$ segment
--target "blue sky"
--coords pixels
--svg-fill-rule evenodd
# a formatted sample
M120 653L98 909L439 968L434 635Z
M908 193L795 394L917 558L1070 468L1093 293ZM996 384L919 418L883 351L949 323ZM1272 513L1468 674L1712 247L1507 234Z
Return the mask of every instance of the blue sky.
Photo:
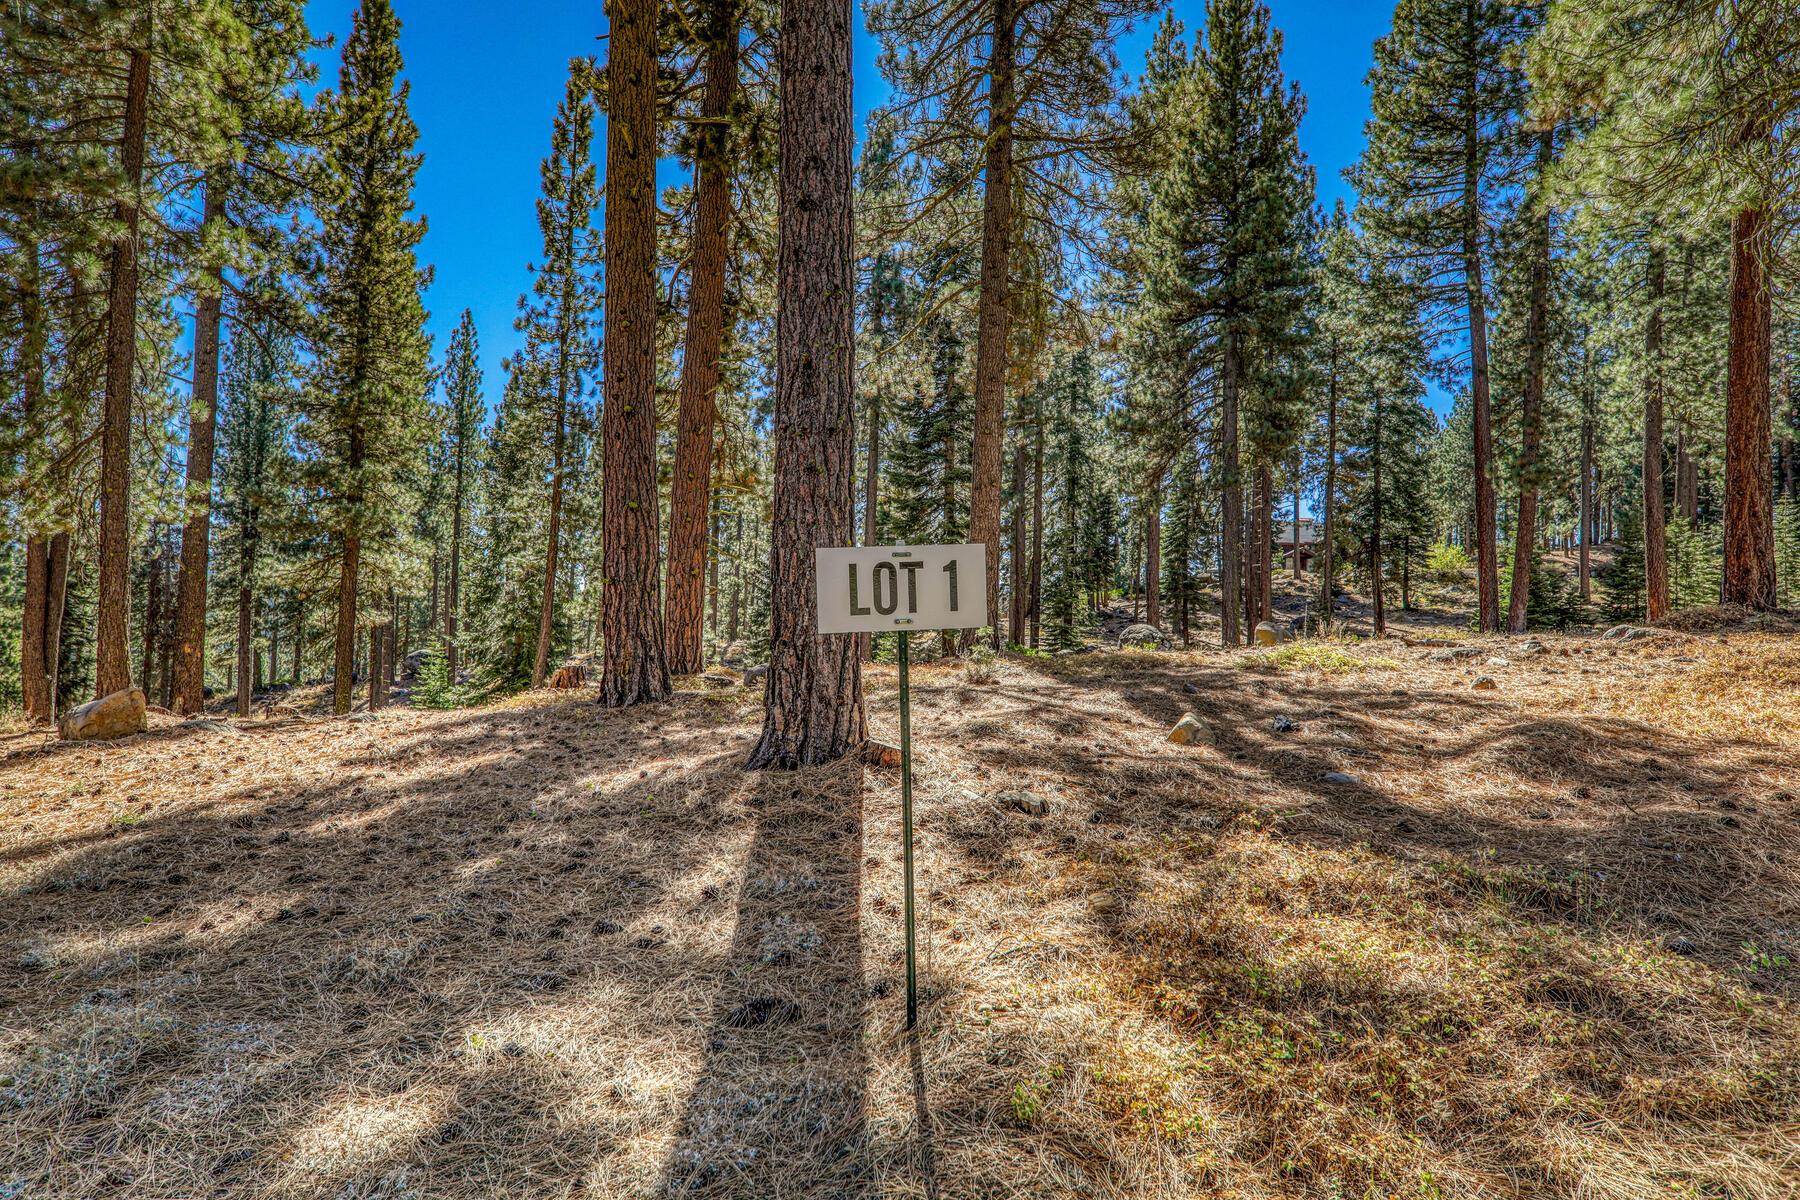
M540 253L534 206L554 109L562 93L568 59L598 52L605 23L600 0L393 0L403 24L402 47L424 159L414 198L430 225L420 253L437 271L426 298L435 355L439 357L462 309L472 309L479 333L490 403L497 402L504 377L499 364L521 344L512 327L518 296L530 285L526 265ZM1360 152L1369 98L1363 84L1374 40L1389 28L1392 7L1380 0L1270 0L1275 22L1286 37L1284 69L1309 97L1302 144L1318 171L1321 203L1348 196L1340 173ZM858 118L882 101L887 88L874 68L876 49L859 24L854 59ZM355 0L311 0L307 11L314 34L346 37ZM1119 46L1120 66L1133 75L1140 69L1154 17ZM1173 8L1190 33L1203 22L1202 0L1180 0ZM319 55L323 82L335 85L337 46Z

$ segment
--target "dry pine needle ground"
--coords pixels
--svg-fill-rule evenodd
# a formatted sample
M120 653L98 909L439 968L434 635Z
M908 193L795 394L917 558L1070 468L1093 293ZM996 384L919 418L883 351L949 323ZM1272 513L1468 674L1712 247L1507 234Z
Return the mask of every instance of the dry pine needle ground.
M1252 653L1100 654L920 668L914 694L926 1022L916 1043L903 1036L897 772L850 763L792 776L739 771L760 714L747 691L691 691L650 712L607 713L587 691L537 695L473 711L173 724L105 749L15 734L0 746L0 1196L13 1197L1056 1197L1793 1197L1800 1174L1800 784L1794 772L1800 652L1791 636L1664 633L1639 643L1551 637L1537 656L1480 640L1473 660L1389 642ZM870 669L871 725L894 736L894 677ZM1164 733L1190 709L1211 732L1202 745L1173 746ZM1043 817L1007 805L1012 787L1048 802Z

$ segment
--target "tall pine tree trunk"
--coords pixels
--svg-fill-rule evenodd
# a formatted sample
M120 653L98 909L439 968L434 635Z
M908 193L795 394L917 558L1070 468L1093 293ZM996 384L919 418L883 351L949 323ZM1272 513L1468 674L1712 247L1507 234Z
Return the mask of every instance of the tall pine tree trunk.
M1039 648L1041 634L1045 444L1045 406L1040 399L1034 407L1032 487L1032 519L1029 612L1029 642L1032 649Z
M878 510L883 410L879 391L871 390L867 399L866 418L868 428L867 455L863 493L863 545L876 545L878 538ZM858 654L864 662L872 662L874 658L873 635L861 633L858 637ZM882 292L876 289L874 318L879 328L881 322Z
M969 539L987 546L986 623L992 626L992 642L998 648L999 521L1006 382L1010 337L1010 254L1013 220L1012 190L1014 135L1016 28L1014 0L993 0L991 50L989 66L989 124L985 158L983 231L980 281Z
M1334 337L1330 349L1330 363L1327 384L1327 439L1324 486L1324 524L1321 551L1321 620L1328 630L1333 622L1335 599L1334 591L1335 507L1337 452L1338 348Z
M531 680L532 688L541 687L545 679L552 636L562 508L567 417L567 353L565 345L558 354L556 411L552 449L552 476L547 519L547 543L545 568L540 603L539 624ZM561 340L568 340L565 332Z
M1473 452L1479 628L1491 633L1501 628L1498 585L1497 526L1486 309L1481 250L1482 229L1481 186L1481 130L1478 125L1478 106L1470 96L1465 105L1463 184L1464 225L1462 255L1470 345L1470 389L1472 404ZM1474 0L1468 0L1468 26L1472 31L1476 24Z
M747 764L752 768L793 768L836 760L866 740L861 665L853 636L818 634L815 614L816 548L847 544L853 524L854 428L854 261L852 191L851 5L848 0L788 0L781 7L778 251L778 324L770 610L772 627L762 735Z
M658 589L658 501L655 464L655 217L657 0L610 0L611 52L608 68L607 207L604 238L608 298L605 312L603 446L603 696L608 708L661 700L670 694Z
M240 582L237 600L237 635L235 672L236 712L239 717L251 716L253 685L252 673L253 665L253 593L248 583Z
M38 529L30 528L25 539L25 593L21 624L20 663L22 699L28 718L47 723L55 719L57 668L60 651L61 604L66 577L69 535L60 531L47 537ZM42 418L45 395L44 355L48 339L39 247L34 240L20 246L19 298L18 303L21 336L18 352L25 436L34 439L46 436L37 423Z
M1167 466L1153 474L1146 496L1146 515L1144 533L1145 570L1144 575L1145 597L1145 623L1160 627L1161 521L1163 502L1163 487Z
M1025 633L1028 568L1026 550L1026 508L1029 496L1027 481L1028 451L1022 438L1015 447L1012 472L1013 486L1013 499L1010 538L1010 575L1011 583L1009 599L1008 641L1014 645L1022 645Z
M460 552L462 547L465 504L466 448L458 444L454 477L452 527L449 570L443 607L443 620L446 645L446 678L453 687L458 681L459 660L458 621L460 606Z
M1295 457L1295 471L1293 485L1293 521L1291 529L1292 577L1297 582L1302 579L1300 528L1304 458L1302 450L1296 446Z
M1770 379L1771 359L1771 297L1766 268L1772 247L1768 212L1760 208L1746 208L1734 216L1731 233L1730 313L1726 410L1726 456L1723 602L1766 611L1777 606L1772 507Z
M1371 463L1372 471L1370 557L1373 631L1377 638L1385 636L1385 623L1382 530L1381 413L1381 399L1378 393L1374 405L1376 434L1371 449Z
M350 711L355 668L358 595L361 543L360 532L355 523L359 519L353 515L350 526L344 531L338 588L334 657L333 713L343 715ZM348 475L353 480L359 479L365 456L364 432L358 427L352 427L349 438ZM350 496L352 514L360 503L360 496Z
M1581 450L1578 510L1579 548L1578 575L1580 594L1584 602L1591 599L1591 554L1594 525L1594 491L1593 468L1595 432L1591 388L1584 379L1584 395L1580 432Z
M670 496L670 528L664 620L670 673L687 675L701 670L707 513L713 461L713 442L720 355L725 323L724 291L730 219L728 141L730 104L737 87L738 26L735 5L725 0L706 5L708 42L697 168L691 280L681 380L677 440Z
M1521 406L1521 435L1518 506L1507 624L1510 633L1523 634L1527 625L1530 581L1539 497L1538 478L1549 301L1549 276L1551 245L1550 211L1547 199L1540 195L1535 200L1539 210L1533 221L1526 336L1526 369ZM1539 188L1547 187L1554 133L1546 128L1538 134L1536 169Z
M159 542L156 524L151 525L151 545L147 555L145 621L142 633L142 659L140 679L140 688L148 699L155 702L154 673L156 660L158 633L162 617L163 567L163 549Z
M1255 624L1272 619L1273 540L1272 517L1274 499L1272 471L1266 460L1257 468L1257 500L1255 550L1257 564L1256 595L1257 599L1255 620L1251 626L1253 631Z
M96 698L129 687L129 580L131 397L133 392L139 269L139 233L147 126L150 58L147 48L134 48L129 55L121 145L122 190L114 208L120 228L113 241L109 275L106 344L106 364L102 424L96 632Z
M1663 477L1663 403L1664 399L1663 322L1663 300L1666 284L1666 262L1663 248L1653 245L1648 252L1648 297L1650 306L1645 329L1645 354L1646 362L1642 476L1643 480L1642 518L1646 588L1646 617L1653 623L1668 614L1670 596L1667 566L1666 529Z
M1239 471L1239 351L1236 332L1227 332L1224 339L1221 379L1221 423L1219 449L1221 464L1221 520L1220 589L1221 643L1227 649L1239 646L1243 631L1239 625L1243 591L1241 575L1243 518L1241 481Z
M206 290L196 298L195 334L189 441L186 468L186 519L181 542L181 563L175 623L175 710L184 715L200 712L204 704L204 649L212 483L218 389L223 272L216 262L208 267ZM225 172L216 169L207 176L202 222L204 228L211 228L224 219Z

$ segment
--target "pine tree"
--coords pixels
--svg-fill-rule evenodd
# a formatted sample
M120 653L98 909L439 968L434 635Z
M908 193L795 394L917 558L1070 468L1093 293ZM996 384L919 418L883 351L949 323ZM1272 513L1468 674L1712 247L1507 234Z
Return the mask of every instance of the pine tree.
M900 437L892 453L888 477L888 517L885 524L900 542L914 544L950 544L962 542L968 529L971 470L964 451L973 428L972 395L964 383L966 356L963 342L952 321L940 317L932 322L930 338L932 349L929 395L917 395L912 405L898 414Z
M309 447L308 480L321 491L316 518L335 546L339 571L335 632L333 710L349 712L364 555L386 549L399 532L399 475L423 444L427 347L420 292L430 275L416 264L415 249L424 232L423 221L411 217L411 188L421 158L413 150L418 135L407 108L409 86L400 80L399 23L388 0L362 0L345 46L339 89L321 100L321 124L330 131L315 182L321 219L316 367L304 404L301 435Z
M702 619L707 555L706 525L710 499L722 347L727 326L726 277L729 252L730 188L735 144L732 111L737 101L741 18L736 0L706 0L699 19L704 92L698 117L693 123L690 154L695 174L695 201L687 321L683 349L676 451L670 491L670 526L664 628L671 674L696 674L703 665Z
M885 0L869 10L869 29L882 42L881 69L896 87L892 110L900 119L908 145L926 147L943 168L933 190L940 196L957 195L980 184L981 254L979 272L970 538L987 546L989 603L994 646L999 647L998 590L1000 575L1000 516L1007 384L1015 306L1011 291L1026 213L1018 210L1017 198L1065 194L1069 185L1057 168L1081 169L1104 162L1120 144L1109 127L1116 69L1110 47L1121 31L1152 6L1142 0L1054 0L1048 6L1001 0L950 8L923 0Z
M542 361L551 432L546 544L536 646L531 677L534 688L544 682L551 645L571 403L578 404L584 378L593 369L592 320L600 301L593 277L599 257L590 223L598 198L591 147L595 111L591 96L593 68L586 60L575 60L553 122L551 151L541 167L542 194L536 206L544 260L534 271L532 295L523 304L519 325L527 337L526 355Z
M315 74L304 56L311 44L301 0L237 0L231 7L244 24L233 28L215 99L228 115L228 136L201 142L201 221L195 232L195 325L188 447L185 455L186 499L175 629L175 707L180 713L197 713L203 706L210 517L221 336L227 266L255 275L255 299L243 307L282 308L278 297L292 277L298 242L286 217L298 199L295 167L307 134L305 109L294 93L298 84L311 82Z
M1281 40L1260 0L1210 0L1206 36L1171 94L1165 119L1180 123L1179 149L1153 181L1146 235L1155 245L1143 296L1164 353L1183 389L1197 404L1206 369L1217 369L1216 476L1222 491L1221 636L1227 646L1240 641L1244 513L1241 420L1247 400L1272 399L1280 369L1292 351L1310 281L1306 256L1311 177L1298 146L1298 124L1305 105L1297 90L1286 87L1280 68Z
M656 232L655 171L657 140L656 73L658 7L655 0L611 0L607 7L611 26L610 57L603 77L607 123L605 254L607 277L603 419L604 559L602 688L606 705L618 707L665 699L670 692L658 581L659 546L655 454L657 413L655 404Z
M780 8L780 173L774 487L770 561L771 649L762 735L748 766L786 769L838 760L866 737L859 654L853 637L817 634L813 614L816 547L849 543L853 516L854 428L854 263L851 46L848 6L838 0L790 0Z
M1474 515L1480 625L1485 630L1500 629L1495 481L1485 277L1493 207L1500 192L1515 180L1518 168L1517 121L1523 98L1522 81L1511 56L1523 31L1519 9L1496 0L1400 0L1391 33L1377 42L1370 80L1374 115L1367 129L1368 145L1353 177L1364 198L1362 223L1432 282L1427 298L1433 325L1441 331L1454 322L1467 329Z
M475 460L484 413L478 339L471 312L465 309L448 345L441 377L447 411L443 429L443 458L451 480L450 495L449 573L443 607L444 669L452 687L460 682L461 652L459 635L462 607L461 574Z
M261 569L271 524L279 525L284 515L280 492L285 482L284 459L289 455L298 364L291 340L268 318L251 335L234 341L225 361L224 400L221 412L220 511L226 566L223 579L236 601L235 669L233 674L237 715L250 716L253 690L253 632Z
M1777 4L1715 6L1684 0L1608 0L1590 5L1554 5L1532 49L1531 68L1545 111L1583 116L1588 131L1571 153L1578 188L1625 218L1690 232L1729 220L1731 273L1727 371L1724 599L1758 610L1773 607L1776 593L1771 442L1772 289L1770 280L1775 222L1796 196L1782 137L1800 107L1783 52L1792 15Z

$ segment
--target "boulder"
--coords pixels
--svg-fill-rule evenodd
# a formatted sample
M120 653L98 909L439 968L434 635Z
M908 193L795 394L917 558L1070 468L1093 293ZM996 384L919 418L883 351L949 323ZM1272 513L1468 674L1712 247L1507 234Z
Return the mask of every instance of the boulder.
M1492 676L1484 675L1476 678L1471 685L1472 690L1479 690L1486 691L1497 690L1498 684Z
M1044 799L1030 792L1021 790L1002 792L997 798L1003 807L1033 817L1042 817L1048 813L1048 804Z
M1168 649L1173 645L1171 636L1156 626L1145 623L1137 623L1128 626L1121 632L1118 643L1120 647L1154 644L1158 649Z
M735 685L738 681L734 675L728 672L720 671L709 671L702 674L702 683L711 688L721 688Z
M63 740L87 740L116 738L143 732L146 728L147 705L144 693L136 688L128 688L68 710L59 721L59 737Z
M1168 740L1180 745L1209 744L1212 739L1210 731L1196 714L1191 712L1184 715L1169 733Z
M1631 641L1654 637L1657 631L1652 629L1621 624L1609 628L1601 634L1601 638Z
M1360 785L1360 779L1351 774L1339 771L1331 771L1323 774L1320 779L1327 784L1342 786L1353 786Z
M1271 622L1264 621L1257 624L1254 631L1254 641L1256 646L1273 646L1290 639L1291 635L1290 631Z
M746 667L742 673L742 682L744 686L749 687L761 683L768 673L767 665Z
M1435 650L1428 656L1430 661L1439 662L1450 662L1477 657L1483 652L1478 647L1468 646L1462 646L1451 648Z

